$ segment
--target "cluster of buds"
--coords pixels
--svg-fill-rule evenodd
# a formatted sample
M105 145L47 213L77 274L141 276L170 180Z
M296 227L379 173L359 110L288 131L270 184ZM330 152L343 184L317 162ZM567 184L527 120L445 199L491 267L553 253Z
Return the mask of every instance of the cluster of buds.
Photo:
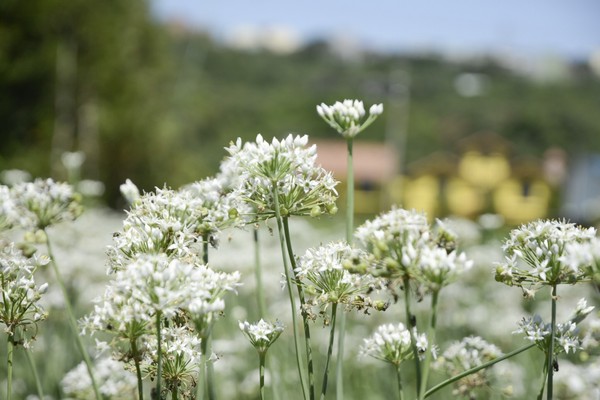
M375 121L379 115L383 112L383 104L376 104L370 107L368 117L366 117L365 109L362 101L345 99L342 103L339 101L332 105L327 105L323 103L317 106L317 112L329 125L345 138L350 139L357 135Z

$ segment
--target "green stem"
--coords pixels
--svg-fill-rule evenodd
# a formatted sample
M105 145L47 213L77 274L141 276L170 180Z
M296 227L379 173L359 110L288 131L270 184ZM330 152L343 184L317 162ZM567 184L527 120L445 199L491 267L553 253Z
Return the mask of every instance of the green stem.
M172 396L171 397L172 400L177 400L178 398L178 384L176 383L172 385L174 386L173 387L171 391Z
M143 400L143 383L140 365L140 356L139 351L137 347L137 339L132 339L130 342L132 352L132 356L134 361L136 372L138 392L138 400Z
M329 366L334 344L335 330L337 310L338 303L333 303L331 312L330 335L328 350L325 368L323 380L322 384L321 395L320 399L324 400L326 394L328 382L328 376Z
M211 346L211 336L210 332L203 341L206 345L204 351L207 356L206 361L206 387L208 395L208 399L212 400L216 399L216 389L214 379L214 370L213 363L210 359L210 353L212 353Z
M548 347L547 376L547 399L552 400L553 394L553 374L554 370L553 366L554 362L554 347L556 328L556 308L557 288L557 284L552 285L551 306L551 331L550 342Z
M157 310L156 315L156 319L157 341L157 372L156 381L157 379L156 388L156 392L159 399L161 398L161 391L162 369L162 360L161 337L161 312Z
M205 358L205 377L204 379L205 383L205 387L208 395L208 399L212 400L216 399L216 391L214 379L214 368L212 362L208 360L208 355L211 351L210 341L211 341L211 329L207 333L206 337L202 338L202 351ZM205 265L208 265L209 259L209 235L204 233L203 238L203 261Z
M14 347L13 340L10 335L7 339L7 400L11 400L12 394L12 383L13 361L13 355Z
M276 219L283 262L284 273L286 280L286 284L290 301L292 313L292 321L296 354L296 360L301 387L303 392L303 396L305 400L307 399L306 388L302 362L300 355L299 332L298 333L296 308L292 288L292 282L290 276L288 262L286 255L285 241L282 224L282 220L278 196L277 182L273 182L272 187Z
M481 370L519 354L535 346L537 343L531 343L515 350L500 357L494 359L465 371L446 380L433 387L426 392L424 397L426 398L441 389L448 385L453 383L467 376L475 373Z
M432 311L430 323L428 330L427 337L428 344L427 345L427 349L423 366L423 372L421 384L419 394L419 400L423 400L425 397L429 372L430 368L430 364L432 359L432 350L433 344L435 337L435 330L437 319L437 310L439 291L435 290L432 294L432 301L431 305Z
M70 302L68 293L65 286L54 256L48 233L44 228L44 233L46 237L46 245L51 262L52 267L58 284L62 292L67 313L70 325L74 334L77 347L81 353L89 375L96 400L102 400L102 398L95 378L93 372L92 364L78 331L77 323L72 310L72 306Z
M352 138L347 138L347 147L348 151L347 160L347 187L346 198L347 202L346 207L346 239L348 244L352 244L353 240L353 235L354 227L353 229L354 219L354 181L353 158L353 142Z
M407 325L409 329L411 344L415 366L416 383L417 393L421 385L421 364L418 351L415 334L416 322L414 317L411 311L410 290L410 282L409 278L406 274L403 279L404 290L405 300L405 310L407 321Z
M399 400L403 400L404 396L403 395L403 390L401 378L400 368L400 364L395 365L395 366L397 378L398 394L398 398Z
M547 364L547 358L544 362L542 378L542 382L540 390L536 399L539 400L543 400L543 396L544 390L546 386L546 380L548 375Z
M303 325L305 336L305 344L308 369L308 374L309 394L311 400L315 400L315 393L314 372L312 352L310 326L308 316L305 310L306 303L303 288L299 283L294 286L296 286L301 306L301 313L303 320ZM288 254L295 280L297 280L296 271L296 262L291 242L291 237L289 227L288 217L282 217Z
M264 400L265 375L266 353L267 352L259 352L259 370L260 378L259 376L260 384L260 400Z
M44 399L43 391L36 365L30 350L29 349L25 349L25 354L33 376L35 381L36 388L38 395L39 399Z
M262 275L262 271L260 259L260 251L258 231L258 227L255 227L253 232L254 246L255 275L257 288L257 298L259 314L260 319L266 317L266 306L264 293L263 286Z
M354 221L354 180L353 157L353 138L347 138L347 179L346 202L346 242L351 245L353 243ZM339 318L338 339L338 346L336 370L336 400L344 400L343 369L344 363L343 361L344 353L346 317L346 313L341 313Z

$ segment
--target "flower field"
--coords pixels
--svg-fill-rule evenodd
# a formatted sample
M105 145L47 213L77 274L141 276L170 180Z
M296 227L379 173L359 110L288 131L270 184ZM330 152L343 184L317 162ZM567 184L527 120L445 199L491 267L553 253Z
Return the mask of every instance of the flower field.
M370 218L356 218L351 194L345 205L337 203L337 184L331 173L315 164L317 148L308 144L308 137L291 135L266 141L260 134L255 141L230 143L218 174L176 189L167 186L142 194L130 180L120 187L130 206L124 214L97 206L83 208L84 199L69 185L44 178L0 187L0 325L3 329L0 351L0 392L5 399L350 399L597 399L600 395L598 288L600 245L596 230L560 220L535 221L518 227L490 228L475 221L453 218L431 221L423 213L398 206ZM352 140L384 111L382 105L373 105L367 113L359 100L317 106L318 114L348 142L348 194L353 193Z

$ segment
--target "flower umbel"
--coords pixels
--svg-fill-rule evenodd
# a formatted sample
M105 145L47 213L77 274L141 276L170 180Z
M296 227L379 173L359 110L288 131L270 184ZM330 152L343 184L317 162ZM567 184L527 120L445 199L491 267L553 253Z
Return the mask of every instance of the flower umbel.
M239 186L235 189L236 195L254 209L250 217L256 221L272 218L276 215L274 193L278 193L279 211L284 218L292 215L303 216L317 216L325 213L334 214L337 210L335 203L337 192L334 188L337 184L331 173L316 165L316 146L308 146L308 136L295 136L291 135L280 141L274 138L271 143L264 140L261 135L257 136L256 141L243 143L240 138L226 149L231 156L222 164L233 170L223 174L230 175L238 175Z
M274 323L267 322L262 319L258 323L252 324L247 321L239 322L239 328L248 338L253 346L259 353L264 354L268 349L279 337L283 331L284 327L282 323L278 321Z
M413 353L411 345L411 336L409 330L405 328L404 324L400 323L396 325L392 324L381 325L371 337L364 339L364 343L360 348L359 354L369 356L396 365L413 358ZM419 354L423 354L427 351L428 342L425 334L418 334L415 330L414 334L416 344Z
M362 101L345 99L343 102L337 102L332 105L321 104L316 107L318 113L328 124L345 138L353 138L370 125L383 111L383 104L376 104L370 107L368 117L365 119L366 114L364 106Z

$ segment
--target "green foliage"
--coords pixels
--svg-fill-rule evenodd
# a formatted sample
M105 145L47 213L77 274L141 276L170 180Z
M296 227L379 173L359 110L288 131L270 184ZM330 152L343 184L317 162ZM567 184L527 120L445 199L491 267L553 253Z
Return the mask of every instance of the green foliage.
M102 180L107 188L106 198L114 205L118 198L118 185L129 176L147 190L167 182L175 187L216 171L219 160L224 156L223 144L238 136L248 140L260 132L266 137L281 136L289 132L308 134L312 137L335 137L316 116L315 105L345 98L361 98L368 104L383 102L388 111L369 130L369 141L399 136L397 125L407 124L406 163L441 149L454 151L457 140L482 130L497 132L512 142L516 155L539 155L548 147L561 146L571 153L600 149L600 121L595 117L600 81L583 65L570 65L567 79L542 83L517 74L491 58L453 63L435 55L362 54L352 61L335 55L325 42L314 42L289 55L274 54L265 50L243 51L225 47L204 33L154 21L149 13L149 3L143 0L98 2L54 0L5 0L0 3L0 116L2 123L2 145L0 149L0 169L25 168L35 175L65 178L57 157L63 151L81 149L88 155L82 176ZM462 98L454 88L455 77L464 72L477 73L486 78L482 96ZM408 102L408 119L401 117L402 110L392 105L395 101ZM392 77L399 70L405 76L399 81Z

